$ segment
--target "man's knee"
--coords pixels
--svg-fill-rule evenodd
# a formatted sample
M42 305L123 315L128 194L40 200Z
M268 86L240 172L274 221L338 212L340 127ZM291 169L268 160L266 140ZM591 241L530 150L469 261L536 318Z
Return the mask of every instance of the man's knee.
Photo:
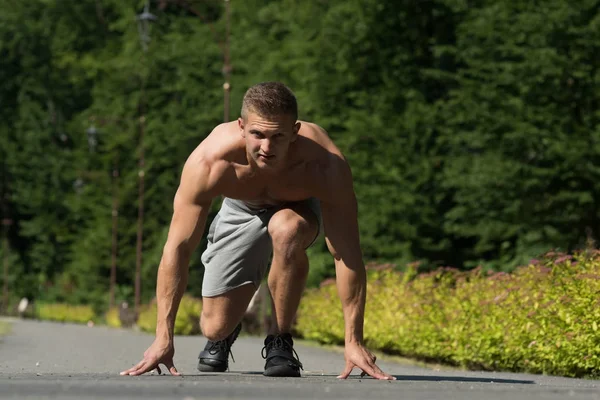
M200 325L203 335L210 340L215 341L223 340L233 332L235 328L241 321L248 304L257 288L252 283L248 283L234 289L230 290L223 294L215 297L203 297L203 305L200 320Z
M275 251L283 249L287 252L290 250L304 250L310 241L312 236L316 234L315 230L316 226L313 227L310 221L290 209L284 209L274 215L269 224L268 229L273 245Z
M225 339L229 334L233 331L234 327L228 327L227 320L212 313L203 310L201 316L200 321L200 325L203 336L212 341L217 341Z

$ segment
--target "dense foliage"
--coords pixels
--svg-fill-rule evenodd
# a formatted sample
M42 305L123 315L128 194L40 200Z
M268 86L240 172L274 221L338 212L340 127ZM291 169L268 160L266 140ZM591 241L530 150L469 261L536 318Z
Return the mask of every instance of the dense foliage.
M576 255L550 254L526 267L519 268L512 273L486 273L478 268L465 273L454 269L442 268L426 274L415 275L413 269L401 274L381 265L370 272L365 327L365 338L371 347L412 357L443 362L478 369L524 371L570 376L600 376L600 337L598 333L600 317L600 250ZM327 343L344 344L343 316L335 285L326 283L319 289L312 289L302 302L296 329L304 337Z
M43 320L62 322L81 323L81 324L94 323L97 317L94 311L90 306L82 305L54 304L47 304L43 303L36 305L33 317Z
M201 300L184 294L181 300L175 322L174 329L174 333L178 335L194 335L200 333L199 317L202 309L202 305ZM157 324L157 307L155 302L150 303L141 313L137 322L137 326L143 331L151 333L155 333ZM116 327L116 324L111 325Z
M245 88L262 80L282 80L298 94L301 118L319 123L330 133L352 165L360 208L361 237L365 259L401 264L420 259L422 271L438 266L511 268L551 248L575 249L589 236L598 236L600 191L599 75L597 57L600 53L599 4L596 0L569 1L457 0L307 0L231 1L232 118L236 118ZM0 0L0 157L2 217L14 221L7 230L9 285L14 300L22 296L50 301L92 304L96 310L106 307L111 253L111 211L113 194L119 203L117 301L131 300L135 258L140 118L143 114L146 183L142 280L145 303L153 296L157 266L165 240L181 168L187 156L223 117L221 42L226 32L222 1L151 1L149 10L157 15L147 52L143 52L135 20L145 0ZM311 285L333 274L332 261L322 241L311 250ZM199 249L191 263L190 292L198 297L202 275ZM85 132L92 124L100 131L97 147L90 147ZM111 175L115 165L120 172L117 180ZM189 3L196 13L183 8Z

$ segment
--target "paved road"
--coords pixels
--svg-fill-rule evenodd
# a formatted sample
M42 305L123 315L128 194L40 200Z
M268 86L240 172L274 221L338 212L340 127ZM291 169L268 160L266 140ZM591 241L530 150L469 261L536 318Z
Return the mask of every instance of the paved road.
M42 322L12 320L12 332L0 340L0 398L28 399L35 398L85 399L98 398L125 399L266 399L484 399L593 399L600 400L600 381L582 380L521 374L450 371L439 371L389 362L379 363L383 369L397 377L398 381L384 382L354 376L344 382L336 379L343 366L343 356L339 353L327 351L314 347L297 346L297 350L306 369L302 378L269 378L262 376L263 361L260 356L262 338L240 337L233 348L236 362L230 365L232 372L220 374L201 374L195 369L197 353L204 344L203 337L177 337L175 363L183 377L149 375L138 377L120 377L118 372L135 363L154 338L150 335L124 330Z

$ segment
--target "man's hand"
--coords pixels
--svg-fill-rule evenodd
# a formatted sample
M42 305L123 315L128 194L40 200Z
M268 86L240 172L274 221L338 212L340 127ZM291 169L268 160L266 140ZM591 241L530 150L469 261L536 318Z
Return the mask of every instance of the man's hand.
M352 370L356 367L362 369L361 377L367 374L376 379L387 380L395 380L396 378L383 372L375 363L377 357L374 355L362 345L355 343L345 345L345 352L344 352L346 363L344 371L336 378L345 379L351 374Z
M153 343L144 353L144 357L138 364L131 368L120 373L120 375L128 375L135 376L140 375L155 369L157 370L158 374L162 373L159 364L164 364L171 374L179 376L180 374L175 367L173 362L174 350L173 342L155 339Z

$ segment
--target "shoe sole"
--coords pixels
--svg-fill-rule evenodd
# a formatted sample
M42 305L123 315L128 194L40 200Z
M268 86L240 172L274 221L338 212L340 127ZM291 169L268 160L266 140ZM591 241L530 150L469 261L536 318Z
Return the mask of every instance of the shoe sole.
M264 371L263 375L271 377L301 377L299 369L295 369L285 365L281 366L274 366L269 368Z
M204 364L200 361L197 366L197 369L201 372L224 372L227 370L227 366L222 367L222 366L216 367L218 366L213 366L205 364Z
M207 364L202 363L202 360L199 360L197 367L197 370L201 372L226 372L228 368L228 362L225 363L225 365L221 365L215 366ZM234 344L241 331L241 324L238 324L234 330L234 334L231 346Z

